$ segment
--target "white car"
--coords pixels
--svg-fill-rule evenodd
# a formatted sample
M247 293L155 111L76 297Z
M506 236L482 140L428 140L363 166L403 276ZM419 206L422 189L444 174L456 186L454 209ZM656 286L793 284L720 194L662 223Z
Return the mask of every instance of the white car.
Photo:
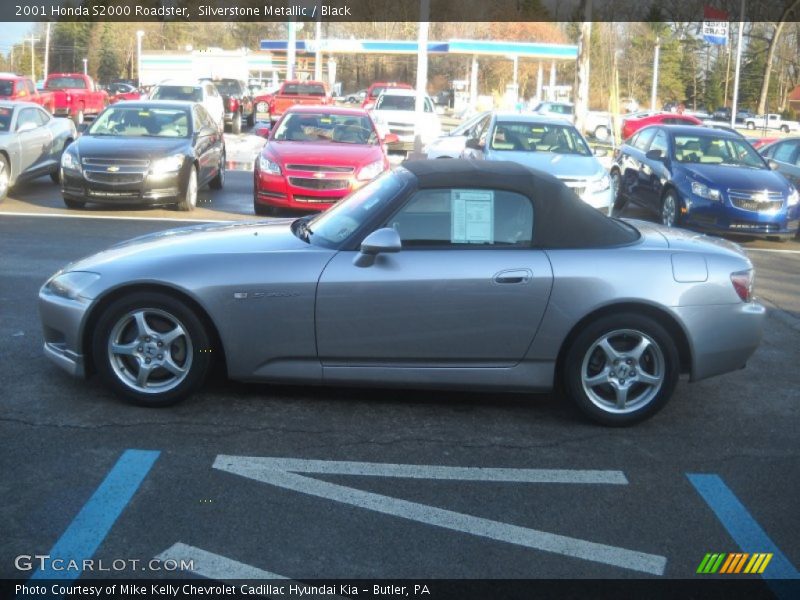
M599 141L607 141L611 135L612 129L611 116L609 112L592 111L588 111L584 121L583 134L589 134ZM567 102L542 102L533 109L535 113L547 116L563 118L574 124L575 120L574 111L574 104Z
M202 104L222 132L224 128L224 117L225 111L221 95L212 81L193 81L186 82L170 80L166 80L153 87L148 99L159 100L193 101Z
M451 158L459 158L465 149L466 140L472 137L480 137L480 130L488 125L491 115L491 111L483 111L471 117L445 135L435 139L426 146L423 151L428 159Z
M380 130L385 133L393 133L398 136L399 142L389 145L389 150L411 151L414 147L415 135L415 128L417 116L415 111L416 101L416 90L394 88L386 88L376 100L374 108L370 111L373 119ZM435 110L432 100L426 95L420 130L423 147L442 135L441 121Z

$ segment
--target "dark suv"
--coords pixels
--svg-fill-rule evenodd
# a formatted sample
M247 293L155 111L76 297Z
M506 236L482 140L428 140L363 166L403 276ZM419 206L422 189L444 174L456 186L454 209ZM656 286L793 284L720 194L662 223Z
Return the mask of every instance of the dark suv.
M255 107L252 95L246 83L236 79L215 79L213 81L223 100L225 125L232 133L239 134L242 129L242 120L245 119L248 126L252 126L255 121Z

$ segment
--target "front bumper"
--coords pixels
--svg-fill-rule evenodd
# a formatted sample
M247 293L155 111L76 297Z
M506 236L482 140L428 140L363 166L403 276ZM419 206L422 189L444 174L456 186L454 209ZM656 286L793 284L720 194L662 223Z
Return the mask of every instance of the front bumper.
M686 212L683 218L683 224L688 227L715 234L734 234L758 237L791 237L795 235L800 227L800 205L785 207L778 211L762 212L745 210L729 205L726 199L725 204L696 198L692 198L686 202Z
M341 189L327 190L318 190L295 186L289 182L289 178L295 177L302 178L302 176L291 174L285 176L268 174L256 170L255 177L255 188L254 201L260 204L281 208L316 211L324 211L367 183L367 181L358 181L353 176L334 178L337 180L346 182L346 186Z
M766 311L765 307L754 301L749 303L741 303L726 305L675 307L674 310L688 335L692 357L691 380L696 381L743 368L761 342Z
M71 200L112 205L137 204L152 206L171 204L179 199L184 183L184 169L174 172L156 176L147 174L139 182L111 181L102 183L88 180L81 171L62 170L61 185L61 191L64 198Z
M82 351L81 333L83 324L88 308L88 304L59 297L40 291L39 296L39 310L43 331L45 356L66 372L75 377L85 377L87 373L85 358Z

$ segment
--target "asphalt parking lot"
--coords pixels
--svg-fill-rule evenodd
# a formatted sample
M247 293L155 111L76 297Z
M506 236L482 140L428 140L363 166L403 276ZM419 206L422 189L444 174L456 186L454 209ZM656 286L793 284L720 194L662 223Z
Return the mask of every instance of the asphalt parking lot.
M757 268L756 292L770 307L764 341L745 370L693 384L681 382L671 403L656 417L633 428L618 430L589 425L556 397L366 389L323 389L241 384L217 378L191 401L169 409L149 410L123 404L95 380L72 381L43 358L35 300L40 284L64 263L130 237L175 226L186 220L252 219L252 175L246 171L229 172L224 192L202 191L198 209L190 215L162 209L68 211L48 178L21 187L0 205L0 404L0 430L5 450L0 457L3 535L0 541L0 577L28 578L32 573L15 569L15 556L68 550L102 559L191 558L199 576L322 578L693 578L702 559L709 552L772 552L775 558L762 577L796 577L800 559L800 419L797 369L800 353L800 242L742 241ZM127 483L116 514L97 499L97 491L116 477ZM231 159L244 169L259 141L242 135ZM69 536L99 514L101 523L76 541ZM116 574L132 578L155 575L128 567Z

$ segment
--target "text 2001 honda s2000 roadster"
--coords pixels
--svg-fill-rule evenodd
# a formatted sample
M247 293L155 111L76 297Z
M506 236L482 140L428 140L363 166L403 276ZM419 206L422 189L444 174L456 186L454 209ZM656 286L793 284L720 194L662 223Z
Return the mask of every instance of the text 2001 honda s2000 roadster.
M381 176L324 214L309 217L252 223L201 225L144 236L66 266L44 285L39 295L47 356L76 376L97 372L116 391L141 405L165 405L187 396L201 385L213 358L223 359L229 377L240 380L326 384L545 391L561 382L564 392L591 418L606 424L629 424L653 414L671 397L680 373L697 380L743 367L760 342L765 309L752 298L753 266L736 244L651 224L610 219L583 203L556 178L512 163L476 163L454 160L413 162Z

